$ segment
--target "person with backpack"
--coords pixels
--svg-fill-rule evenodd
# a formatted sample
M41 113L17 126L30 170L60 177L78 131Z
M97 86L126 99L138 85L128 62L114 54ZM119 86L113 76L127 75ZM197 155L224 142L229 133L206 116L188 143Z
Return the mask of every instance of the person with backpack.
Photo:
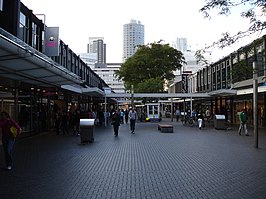
M6 165L7 170L12 170L13 164L13 157L12 157L14 142L15 144L15 139L21 132L21 128L17 122L11 118L7 112L1 112L0 126L2 129L2 142L4 154Z

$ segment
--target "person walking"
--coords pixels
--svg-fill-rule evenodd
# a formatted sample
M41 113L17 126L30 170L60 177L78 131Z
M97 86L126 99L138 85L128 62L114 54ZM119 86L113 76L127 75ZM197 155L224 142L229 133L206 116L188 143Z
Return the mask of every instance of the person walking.
M113 126L114 135L117 137L118 135L119 128L121 120L120 122L120 112L117 110L113 112L112 115L112 119L111 123Z
M211 116L209 108L207 107L205 114L207 121L208 124L210 122L210 118Z
M59 111L55 113L55 126L56 134L59 135L60 133L61 118L61 114Z
M201 112L199 112L198 117L198 126L201 131L203 124L203 116Z
M126 125L128 122L129 116L129 112L127 108L125 111L125 119Z
M130 126L131 133L134 134L135 132L135 125L137 118L137 114L134 108L132 108L129 112Z
M180 121L179 120L180 115L180 111L177 107L176 112L176 122Z
M12 170L13 164L13 157L12 157L14 142L15 144L15 139L21 132L21 128L15 120L11 119L7 112L1 112L0 126L2 129L2 142L4 154L6 165L7 170Z
M120 123L123 124L124 122L124 110L122 108L120 111Z
M242 111L239 116L240 124L238 132L240 136L241 134L242 128L243 130L244 131L246 136L249 136L247 128L247 119L248 119L246 114L245 109L242 109Z
M79 110L75 110L73 113L72 121L73 131L73 136L76 136L74 135L78 136L80 135L79 131L80 123L80 112Z
M68 134L69 134L68 127L68 123L69 119L67 113L64 111L61 118L61 128L63 135Z

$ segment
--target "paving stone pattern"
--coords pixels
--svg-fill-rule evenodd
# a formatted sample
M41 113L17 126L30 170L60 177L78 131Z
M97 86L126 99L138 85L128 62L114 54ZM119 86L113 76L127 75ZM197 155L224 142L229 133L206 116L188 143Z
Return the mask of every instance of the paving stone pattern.
M27 138L17 140L14 151L14 167L12 171L6 171L4 167L2 147L0 151L0 199L87 199L91 198L122 199L141 198L145 199L180 199L200 198L205 199L215 198L228 199L266 199L266 134L265 130L260 130L259 149L254 148L254 136L239 136L236 130L216 130L211 127L207 127L201 130L195 127L186 127L179 123L167 121L174 126L174 133L161 133L158 129L157 123L136 123L136 134L130 134L129 124L121 124L118 137L114 137L111 126L106 127L96 127L94 135L95 142L84 145L80 145L80 138L69 135L55 135L55 131Z

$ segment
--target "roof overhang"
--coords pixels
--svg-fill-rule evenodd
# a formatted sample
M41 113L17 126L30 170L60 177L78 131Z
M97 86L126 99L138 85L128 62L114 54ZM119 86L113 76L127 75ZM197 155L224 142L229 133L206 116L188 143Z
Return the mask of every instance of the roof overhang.
M103 97L105 95L103 91L100 89L96 87L91 87L89 88L81 88L82 92L82 94L83 94L95 97Z
M63 85L60 87L66 90L80 94L81 94L94 97L102 97L104 96L104 92L100 89L96 87L82 88L84 87L78 87L74 85Z
M247 89L242 89L237 91L237 95L243 95L250 94L254 93L254 92L253 88L249 88ZM258 89L258 93L266 92L266 86L259 86Z
M221 90L217 90L209 92L209 95L212 96L232 96L237 95L237 90L231 89L219 89Z
M71 72L64 67L58 64L51 59L45 55L41 53L7 32L0 28L0 77L11 79L31 84L45 87L49 86L60 87L63 85L71 85L75 84L79 85L83 82L79 76Z
M207 98L212 97L207 93L135 93L133 94L134 98L170 98ZM111 94L106 94L106 97L119 98L128 98L132 97L132 94L130 93L109 93Z

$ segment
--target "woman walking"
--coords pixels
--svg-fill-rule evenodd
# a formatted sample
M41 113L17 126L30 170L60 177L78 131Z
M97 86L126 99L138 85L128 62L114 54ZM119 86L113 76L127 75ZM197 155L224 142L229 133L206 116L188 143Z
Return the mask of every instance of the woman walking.
M15 138L20 134L21 130L21 129L17 122L16 122L12 119L10 117L7 112L2 112L1 114L0 125L1 129L2 127L2 142L4 154L7 170L12 170L13 164L13 157L12 159L13 147L15 142Z

